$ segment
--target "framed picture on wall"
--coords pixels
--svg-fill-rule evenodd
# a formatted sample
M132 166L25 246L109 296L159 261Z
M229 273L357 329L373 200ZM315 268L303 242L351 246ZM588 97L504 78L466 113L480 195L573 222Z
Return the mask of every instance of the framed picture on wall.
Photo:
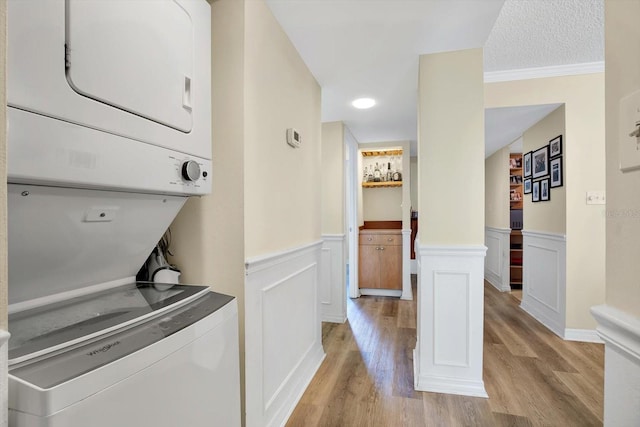
M550 199L550 184L549 186L550 181L549 178L547 178L540 181L540 201L549 201Z
M523 156L524 166L524 171L523 173L524 177L530 177L532 173L532 152L528 152Z
M530 179L526 179L524 182L524 194L530 194L532 191L532 180Z
M562 154L562 135L560 135L555 138L549 141L549 154L550 158L553 158Z
M542 177L548 175L549 171L549 146L547 145L532 153L532 177L537 178Z
M540 181L537 181L532 183L532 201L535 202L539 202L540 200Z
M563 185L563 181L562 176L563 176L562 165L562 157L558 157L550 160L550 172L551 176L550 181L550 188L560 187Z

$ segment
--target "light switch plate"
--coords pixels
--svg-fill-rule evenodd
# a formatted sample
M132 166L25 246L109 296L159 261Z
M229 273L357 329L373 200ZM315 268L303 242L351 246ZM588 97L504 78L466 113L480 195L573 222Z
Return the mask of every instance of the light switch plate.
M619 105L619 128L618 132L620 169L625 172L640 168L640 137L630 136L631 133L638 129L638 124L640 124L640 89L621 99Z
M605 197L605 192L603 191L588 191L586 194L586 201L587 205L601 205L606 204Z

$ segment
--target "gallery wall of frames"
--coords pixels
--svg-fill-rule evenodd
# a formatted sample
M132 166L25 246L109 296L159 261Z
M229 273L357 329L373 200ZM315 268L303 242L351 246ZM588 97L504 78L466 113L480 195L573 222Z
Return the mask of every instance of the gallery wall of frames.
M531 198L532 202L542 202L551 200L551 189L563 186L563 158L562 153L563 137L560 135L550 140L548 144L533 151L523 154L524 194L531 194Z

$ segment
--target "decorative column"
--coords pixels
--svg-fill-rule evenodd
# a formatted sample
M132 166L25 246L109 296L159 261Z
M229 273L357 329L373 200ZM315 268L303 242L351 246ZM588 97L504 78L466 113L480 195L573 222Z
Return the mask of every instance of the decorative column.
M416 390L487 397L482 378L483 340L483 299L484 259L486 251L484 244L484 93L482 48L421 56L419 78L418 151L419 167L419 207L420 217L417 254L418 260L418 308L417 343L414 356L415 386Z

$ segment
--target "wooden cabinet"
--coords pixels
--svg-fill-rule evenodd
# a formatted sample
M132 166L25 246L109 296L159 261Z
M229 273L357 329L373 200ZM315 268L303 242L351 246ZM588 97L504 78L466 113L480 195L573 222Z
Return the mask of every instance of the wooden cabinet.
M359 287L369 289L381 289L402 290L402 236L400 230L361 230L360 234L359 255Z

